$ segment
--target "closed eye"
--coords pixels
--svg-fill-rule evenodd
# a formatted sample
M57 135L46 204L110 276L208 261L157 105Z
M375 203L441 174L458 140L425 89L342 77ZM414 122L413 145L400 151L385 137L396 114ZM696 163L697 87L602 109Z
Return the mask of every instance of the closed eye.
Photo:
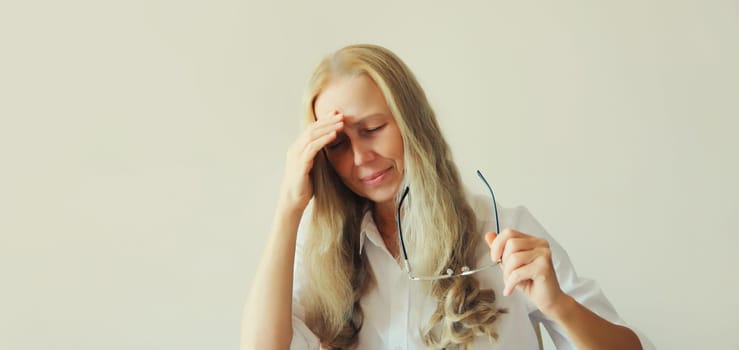
M386 126L388 124L382 124L382 125L375 127L371 128L367 128L363 130L366 133L372 133L378 131Z

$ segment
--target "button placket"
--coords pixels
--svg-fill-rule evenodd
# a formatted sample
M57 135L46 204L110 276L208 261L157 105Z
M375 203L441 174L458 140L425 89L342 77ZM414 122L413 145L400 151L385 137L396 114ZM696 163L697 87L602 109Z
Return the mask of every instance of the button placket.
M397 276L394 286L391 299L391 319L390 326L388 330L391 336L389 337L390 341L390 349L407 349L406 340L407 342L408 309L408 283L409 281L405 273L401 272Z

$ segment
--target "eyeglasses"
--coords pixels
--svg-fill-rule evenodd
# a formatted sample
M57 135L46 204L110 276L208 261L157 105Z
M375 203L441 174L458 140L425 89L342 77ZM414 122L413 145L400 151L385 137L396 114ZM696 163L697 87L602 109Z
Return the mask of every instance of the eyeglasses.
M404 261L404 266L410 280L430 281L462 276L468 276L495 266L501 262L492 262L483 266L473 269L467 266L463 266L457 272L451 268L445 270L446 274L441 275L423 276L419 276L415 275L409 261L403 237L401 221L401 211L402 205L409 192L409 186L406 186L399 202L397 212L397 221L399 238ZM486 186L492 198L496 228L496 233L500 232L497 207L495 197L492 189L488 182L478 169L477 174Z

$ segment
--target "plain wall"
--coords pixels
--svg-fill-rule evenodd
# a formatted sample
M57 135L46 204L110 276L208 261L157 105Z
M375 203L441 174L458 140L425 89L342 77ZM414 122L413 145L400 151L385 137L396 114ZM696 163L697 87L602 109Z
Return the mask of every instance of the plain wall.
M312 68L324 55L347 44L365 42L385 45L404 59L424 85L467 184L479 187L473 170L483 170L503 205L526 205L568 251L579 273L596 279L624 319L650 336L659 349L739 349L738 199L739 195L739 4L735 1L467 1L331 2L225 1L73 1L5 2L0 6L0 349L237 349L242 308L269 230L287 147L299 132L302 90Z

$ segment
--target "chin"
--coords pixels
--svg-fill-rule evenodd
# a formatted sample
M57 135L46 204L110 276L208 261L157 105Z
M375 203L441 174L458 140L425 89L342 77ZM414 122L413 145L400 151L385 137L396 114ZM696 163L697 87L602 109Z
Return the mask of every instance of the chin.
M386 185L380 188L376 188L363 191L366 192L360 196L377 203L382 203L390 201L395 201L397 195L399 184L397 183Z

